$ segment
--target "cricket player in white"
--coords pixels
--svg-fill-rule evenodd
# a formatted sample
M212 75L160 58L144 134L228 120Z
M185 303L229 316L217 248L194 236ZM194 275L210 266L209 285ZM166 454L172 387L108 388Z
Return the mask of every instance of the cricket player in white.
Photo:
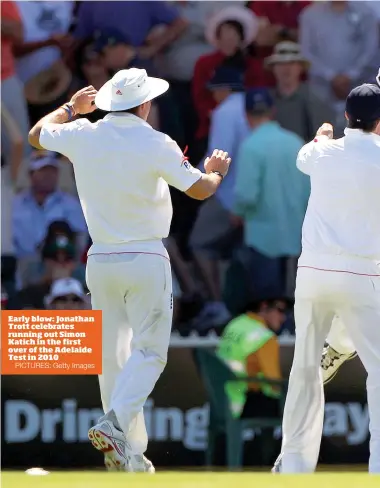
M274 471L284 473L305 473L314 471L317 463L323 427L324 397L320 360L323 346L333 321L336 316L348 333L368 374L367 387L371 437L369 469L370 473L380 473L380 211L380 89L377 85L364 84L352 90L346 100L346 115L348 126L342 139L332 140L332 127L327 123L318 132L315 140L307 144L301 149L297 161L298 168L311 177L311 193L303 227L302 252L298 265L295 308L296 334L295 350L283 420L283 440L281 454L276 463Z
M151 106L151 100L165 92L169 86L165 80L148 77L145 70L134 68L120 71L97 92L92 86L82 89L72 97L71 101L39 121L30 131L29 140L32 145L64 154L72 162L79 196L93 244L88 253L87 282L91 295L93 309L101 309L103 313L103 373L99 378L102 402L105 415L88 433L95 448L105 453L105 463L108 468L129 471L154 472L153 464L144 457L148 442L143 413L143 406L166 364L172 317L172 282L169 258L161 239L168 236L172 215L172 208L168 184L184 192L190 197L201 200L213 195L227 173L230 161L226 152L216 150L205 162L205 174L193 168L187 161L177 144L166 135L155 130L146 122ZM97 108L109 113L94 125L84 118L71 121L76 115L90 113Z
M321 363L323 380L324 384L329 383L336 375L340 367L343 363L356 357L357 355L354 345L347 331L339 317L335 316L332 325L326 342L327 342L323 350ZM380 87L380 67L376 79L377 83Z

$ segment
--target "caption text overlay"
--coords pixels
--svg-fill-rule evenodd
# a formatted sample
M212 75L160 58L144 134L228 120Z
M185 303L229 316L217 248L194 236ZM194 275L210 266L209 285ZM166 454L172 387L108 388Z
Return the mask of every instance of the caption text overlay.
M15 310L2 310L1 315L1 358L2 374L9 375L35 375L44 374L65 375L102 374L102 312L98 310L75 311Z

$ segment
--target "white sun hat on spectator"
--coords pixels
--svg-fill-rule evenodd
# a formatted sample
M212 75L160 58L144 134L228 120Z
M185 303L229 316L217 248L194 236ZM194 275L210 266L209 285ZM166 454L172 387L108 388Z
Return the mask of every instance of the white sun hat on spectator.
M305 67L309 67L309 63L306 58L302 55L300 46L298 43L291 41L284 41L277 43L274 49L274 53L270 56L265 59L265 64L268 68L276 64L284 63L297 62L302 63Z
M219 26L223 23L230 21L236 21L242 25L244 38L243 41L244 46L247 46L255 40L259 29L259 20L255 14L248 8L241 6L229 6L213 14L206 25L205 36L208 42L217 48L217 34Z
M31 156L29 162L29 171L35 171L41 169L48 166L52 166L59 169L59 160L56 153L49 151L35 151Z
M120 111L130 109L138 106L153 99L166 92L169 87L169 83L162 79L149 77L145 69L131 68L117 72L112 79L105 83L98 92L95 99L95 103L98 108L105 111Z
M51 287L50 294L45 297L45 305L49 306L56 298L70 295L74 295L80 298L84 301L86 296L83 287L79 281L73 278L62 278L54 281Z

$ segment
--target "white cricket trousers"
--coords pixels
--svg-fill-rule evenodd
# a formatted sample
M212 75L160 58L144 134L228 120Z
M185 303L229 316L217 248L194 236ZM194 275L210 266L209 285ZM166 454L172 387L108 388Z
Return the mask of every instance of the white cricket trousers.
M281 473L306 473L315 471L318 458L323 427L324 411L324 393L320 368L320 363L323 346L330 329L334 317L338 316L348 333L368 374L367 383L368 406L370 421L370 449L369 472L380 473L380 276L370 276L353 274L346 272L323 271L307 268L298 268L295 298L296 342L283 419L283 440L281 454Z
M103 324L103 371L99 379L101 396L104 412L114 411L121 427L133 451L141 454L146 451L148 441L143 412L143 408L166 364L172 321L172 286L171 269L169 259L157 254L131 253L90 255L87 262L86 281L91 294L92 308L102 310Z

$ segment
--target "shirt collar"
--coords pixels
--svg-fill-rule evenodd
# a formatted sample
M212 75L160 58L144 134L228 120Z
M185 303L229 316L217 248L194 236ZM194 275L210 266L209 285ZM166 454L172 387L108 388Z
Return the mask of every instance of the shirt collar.
M262 123L262 124L255 128L253 130L254 134L256 132L274 128L279 126L278 122L274 120L269 120L267 121Z
M145 126L151 128L151 126L145 121L139 117L133 114L129 113L121 112L122 113L115 112L106 115L103 119L105 122L110 123L121 125L140 125Z
M359 137L368 139L372 139L377 142L379 142L380 140L380 136L374 133L366 133L359 129L344 128L344 132L345 136L352 137Z

